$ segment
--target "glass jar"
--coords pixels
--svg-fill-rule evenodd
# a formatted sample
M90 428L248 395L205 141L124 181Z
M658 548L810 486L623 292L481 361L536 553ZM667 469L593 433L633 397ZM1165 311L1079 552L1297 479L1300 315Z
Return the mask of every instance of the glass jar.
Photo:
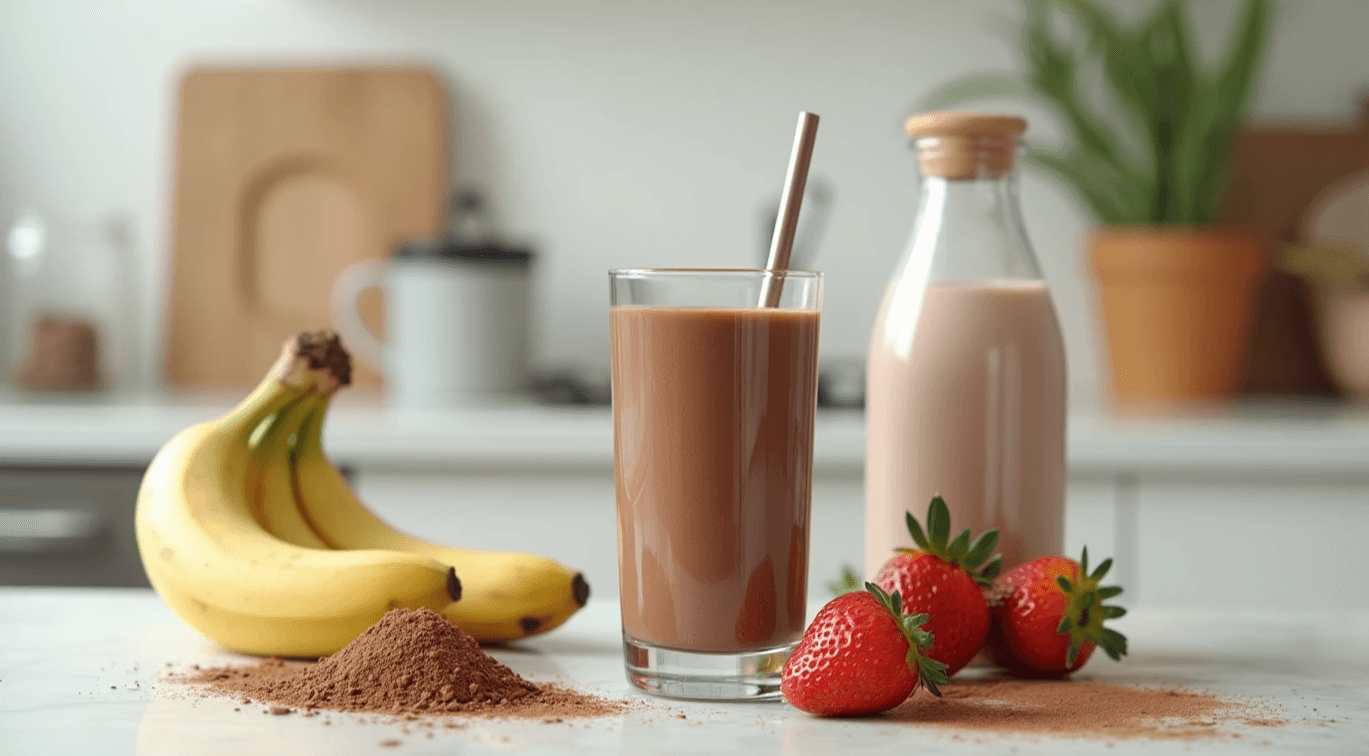
M32 211L23 213L10 227L6 238L10 291L7 316L9 352L6 375L21 388L35 390L90 390L115 387L129 382L136 367L131 332L133 308L131 272L127 257L126 236L117 221L55 222Z
M999 528L1004 570L1037 556L1061 553L1065 472L1066 365L1063 341L1052 299L1029 244L1020 212L1015 167L1018 140L1027 124L1018 117L956 113L928 113L911 117L905 126L914 141L922 177L919 203L909 242L884 295L872 336L867 369L867 415L865 574L872 578L896 548L914 548L904 520L909 511L922 523L933 495L945 497L953 530Z

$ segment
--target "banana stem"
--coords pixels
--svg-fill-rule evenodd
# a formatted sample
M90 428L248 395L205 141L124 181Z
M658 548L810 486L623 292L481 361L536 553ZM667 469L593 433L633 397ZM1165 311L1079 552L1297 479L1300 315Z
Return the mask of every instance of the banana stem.
M328 331L298 333L283 344L280 356L257 387L227 416L226 426L234 428L235 440L246 443L263 420L276 414L283 408L315 391L330 395L339 388L350 383L351 375L350 357L342 346L337 336Z

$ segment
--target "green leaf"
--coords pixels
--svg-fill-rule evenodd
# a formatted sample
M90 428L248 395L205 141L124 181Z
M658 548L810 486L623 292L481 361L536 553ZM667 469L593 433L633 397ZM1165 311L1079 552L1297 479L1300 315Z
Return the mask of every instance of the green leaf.
M883 606L897 617L898 613L893 607L892 599L890 595L873 582L866 581L864 585L866 591L872 593Z
M927 530L932 550L939 554L945 554L950 526L950 517L948 509L943 498L938 495L933 498L930 503L927 518Z
M906 620L909 625L915 627L920 627L926 623L931 617L925 613L920 613L915 615L909 615Z
M917 521L910 512L905 512L905 520L907 528L914 542L918 548L925 552L929 551L930 547L929 541Z
M1272 0L1247 0L1233 27L1229 43L1214 71L1207 73L1196 55L1185 0L1156 0L1143 15L1116 12L1116 5L1095 0L1027 0L1017 42L1022 62L1021 76L981 74L952 82L931 95L929 105L938 107L970 99L1026 93L1053 110L1067 130L1064 147L1049 150L1036 146L1027 151L1027 162L1068 186L1102 224L1205 224L1218 217L1231 171L1232 148L1246 114L1266 49L1272 11ZM1059 37L1058 9L1069 23L1068 37ZM1101 73L1102 89L1095 86L1096 73Z
M1072 582L1065 576L1061 575L1056 578L1057 585L1067 593L1072 593L1074 589Z
M1083 546L1080 562L1080 574L1088 577L1088 553L1087 546Z
M1025 154L1026 161L1060 180L1077 193L1100 222L1106 225L1118 225L1143 221L1144 214L1132 198L1127 197L1125 192L1116 186L1121 182L1106 167L1096 160L1077 150L1069 155L1062 154L1041 148L1029 148Z
M1127 612L1126 608L1119 606L1105 606L1102 607L1105 619L1112 619L1124 616Z
M1009 96L1024 96L1030 94L1030 89L1025 81L1018 77L1006 74L980 74L951 82L932 93L925 101L924 106L926 110L939 110L971 100Z
M830 589L834 595L840 595L861 589L861 582L858 576L850 566L843 566L840 580L837 583L829 584Z
M1113 563L1112 558L1108 558L1101 562L1092 574L1088 576L1091 581L1098 582L1106 575Z
M1099 643L1105 648L1111 648L1116 650L1120 656L1127 654L1127 638L1119 632L1110 628L1104 627L1101 633L1101 637Z
M1100 600L1106 600L1121 594L1123 592L1123 588L1116 586L1106 586L1096 589L1096 593Z
M1101 59L1101 66L1112 96L1136 133L1137 141L1148 153L1142 164L1152 167L1148 172L1139 168L1133 174L1139 185L1149 187L1155 184L1153 147L1155 126L1153 120L1157 97L1157 64L1147 47L1154 20L1134 31L1123 27L1109 8L1087 0L1056 0L1056 5L1066 11L1084 31L1090 42L1089 51Z
M1176 185L1183 195L1181 208L1187 220L1197 223L1209 222L1215 217L1225 192L1234 140L1245 117L1266 44L1272 7L1268 0L1247 0L1223 62L1214 76L1206 77L1192 89L1189 114L1180 132L1173 169L1179 177Z
M995 557L979 571L979 575L982 580L991 581L998 576L1002 566L1002 554L993 556Z
M961 563L965 568L972 569L979 567L992 553L997 544L999 536L999 531L995 529L990 529L981 534L969 547Z
M1066 660L1066 667L1069 668L1073 667L1079 652L1082 646L1082 641L1076 638L1071 643L1068 650Z
M952 540L947 549L947 561L955 565L960 565L965 556L970 544L970 533L969 529L964 529Z
M1056 629L1056 634L1062 634L1066 633L1074 627L1074 623L1069 615L1064 615L1061 619Z
M925 675L921 677L923 685L930 694L937 698L941 698L942 694L938 685L945 682L945 680L937 681L930 675Z

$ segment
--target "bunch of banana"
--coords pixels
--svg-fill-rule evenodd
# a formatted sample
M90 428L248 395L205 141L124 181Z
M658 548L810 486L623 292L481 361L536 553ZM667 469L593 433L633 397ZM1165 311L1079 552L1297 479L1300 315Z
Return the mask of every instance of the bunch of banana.
M319 390L330 390L338 383L334 372L326 368L327 340L303 334L291 341L261 384L234 410L217 420L197 425L179 433L156 454L142 481L136 508L136 535L143 564L154 587L182 619L207 637L231 649L253 654L309 657L329 654L343 647L393 607L427 607L441 612L462 594L454 568L428 556L392 550L329 551L307 548L281 540L264 529L253 513L248 483L253 432L266 420L291 410Z
M334 392L350 382L350 359L334 335L326 333L298 335L263 385L228 417L184 432L166 446L149 469L138 504L139 547L154 585L181 616L207 636L231 648L262 654L313 656L332 652L353 638L391 606L430 606L480 641L506 641L546 632L561 624L586 603L590 589L581 575L549 559L529 554L468 550L433 544L396 531L364 507L322 450L321 436L324 418ZM334 608L327 603L305 598L307 584L296 576L316 564L339 564L366 559L376 567L369 584L339 573L329 590L358 604L372 599L373 611L351 624L341 622L325 631L288 625L311 611L323 618ZM241 568L222 559L225 549L205 549L221 531L200 535L223 518L229 512L236 532L252 532L252 549L237 549L254 569L273 576L280 591L233 578ZM416 596L398 591L399 584L418 585L401 565L424 565L443 573L443 596ZM230 625L208 621L203 615L224 616L223 610L203 597L223 593L239 596L261 611ZM201 444L216 429L220 440L204 451L206 465L217 453L222 468L212 479L189 467L173 449ZM172 573L166 565L177 551L203 560L203 574ZM308 369L291 369L285 357L309 350L312 361ZM166 499L197 515L168 520ZM188 531L198 539L169 543L168 533L184 536ZM200 489L206 486L220 493L211 502ZM198 506L184 503L198 497Z

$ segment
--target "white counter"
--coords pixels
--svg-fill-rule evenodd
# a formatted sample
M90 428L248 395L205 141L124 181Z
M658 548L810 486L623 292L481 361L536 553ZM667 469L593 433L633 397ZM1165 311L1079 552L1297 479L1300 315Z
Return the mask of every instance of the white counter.
M17 756L32 754L290 754L440 753L823 754L1015 754L1102 753L1104 743L951 731L886 720L824 720L804 714L782 703L722 704L653 700L630 689L622 673L616 604L596 598L563 628L514 650L496 651L498 659L533 680L554 679L600 695L649 702L610 719L568 723L472 720L467 729L404 732L393 724L366 724L338 714L327 727L317 718L263 715L255 704L233 712L234 701L177 697L178 687L156 681L167 665L218 664L240 658L218 649L178 621L151 590L0 589L0 751ZM1364 754L1369 747L1369 613L1206 612L1138 610L1117 623L1131 638L1132 654L1119 665L1099 656L1080 675L1111 683L1193 687L1272 703L1288 726L1247 728L1242 738L1192 742L1122 740L1110 743L1108 754L1231 753ZM401 748L380 745L398 738Z
M1068 456L1071 475L1102 475L1159 470L1242 471L1351 475L1369 474L1369 411L1314 403L1259 404L1159 416L1118 417L1089 407L1073 412L1068 426ZM343 465L434 468L503 466L507 467L612 467L612 422L607 408L553 407L529 404L405 413L387 409L373 396L356 393L340 398L325 430L329 454ZM126 398L93 397L78 403L69 400L31 399L0 394L0 462L145 462L179 429L221 414L232 405L232 397L203 395ZM859 411L822 411L818 418L814 462L819 471L859 472L864 458L864 417Z

